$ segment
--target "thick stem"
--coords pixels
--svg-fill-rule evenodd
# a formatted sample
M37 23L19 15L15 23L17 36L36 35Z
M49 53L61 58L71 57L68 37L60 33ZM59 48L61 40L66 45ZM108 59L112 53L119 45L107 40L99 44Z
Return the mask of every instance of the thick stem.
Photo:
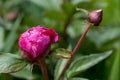
M69 59L68 60L65 65L58 79L59 80L61 80L64 73L65 73L66 69L68 69L69 66L71 62L72 58L75 54L80 46L80 45L87 33L90 28L91 24L90 22L87 26L87 27L80 38L72 52L72 57Z
M45 61L45 57L42 57L38 60L38 64L41 69L42 74L43 78L43 80L49 80L47 70Z
M85 37L92 24L90 23L89 23L86 28L84 32L83 31L81 38L80 36L79 40L76 45L72 52L72 55L74 55L78 49L80 45Z

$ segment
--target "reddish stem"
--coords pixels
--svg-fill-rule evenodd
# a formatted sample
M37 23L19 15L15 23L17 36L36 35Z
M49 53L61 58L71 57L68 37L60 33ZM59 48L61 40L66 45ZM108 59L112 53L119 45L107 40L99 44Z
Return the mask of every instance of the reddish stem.
M65 65L58 79L59 80L61 80L63 75L68 68L71 62L72 58L75 54L80 46L81 43L85 37L89 29L90 29L91 24L90 22L87 26L87 27L80 38L79 39L79 40L76 45L72 52L72 55L70 59L69 58Z
M83 31L81 38L80 36L79 40L76 45L72 52L72 55L76 55L75 54L79 47L86 35L91 26L91 23L89 23L86 28L84 32Z
M49 80L47 70L45 61L45 57L42 57L38 60L38 64L41 69L42 74L43 78L43 80Z

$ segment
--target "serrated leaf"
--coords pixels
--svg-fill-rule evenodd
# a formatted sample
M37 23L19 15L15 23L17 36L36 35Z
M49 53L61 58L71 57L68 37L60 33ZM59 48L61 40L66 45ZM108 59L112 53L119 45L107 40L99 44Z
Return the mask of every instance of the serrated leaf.
M8 55L4 54L1 54L0 57L0 73L10 73L18 71L24 68L27 64L26 62L19 58L13 55L6 54Z
M62 48L59 48L55 50L56 51L51 54L51 55L59 58L63 58L67 59L71 58L71 52L67 50Z
M30 66L29 65L27 66L23 69L20 71L13 73L11 73L11 75L17 77L29 80L34 80L34 77L30 71Z
M67 59L60 59L60 61L59 59L55 68L54 75L54 80L58 80L58 76L59 78L61 71L62 73L63 68L65 65L67 61Z
M96 54L86 55L88 56L83 56L76 60L72 62L68 70L67 69L67 74L66 74L68 78L70 78L85 70L86 70L91 67L95 65L101 61L107 58L112 52L113 51L107 51L107 52Z

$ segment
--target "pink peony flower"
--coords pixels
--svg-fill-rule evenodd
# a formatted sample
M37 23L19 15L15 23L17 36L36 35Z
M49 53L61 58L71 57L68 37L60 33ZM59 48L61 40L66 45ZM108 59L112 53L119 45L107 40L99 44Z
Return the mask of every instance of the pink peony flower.
M94 24L94 26L98 26L102 20L102 11L103 13L102 9L98 9L100 10L95 10L88 13L88 20L89 22Z
M18 44L19 42L20 52L21 50L20 54L22 57L28 61L33 62L42 54L44 54L44 50L45 52L46 50L50 44L51 43L58 41L58 35L54 30L54 29L45 28L40 26L35 26L37 27L33 27L27 30L26 32L22 33L19 39L19 40Z

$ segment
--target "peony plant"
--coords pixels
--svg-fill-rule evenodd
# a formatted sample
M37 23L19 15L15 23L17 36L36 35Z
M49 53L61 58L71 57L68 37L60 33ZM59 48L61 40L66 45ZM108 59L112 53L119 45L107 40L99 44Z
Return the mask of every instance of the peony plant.
M101 54L94 54L86 56L82 56L80 59L73 61L72 61L81 44L90 28L92 27L90 26L99 26L102 20L102 11L103 13L102 9L96 10L92 10L94 11L89 12L83 9L79 9L77 10L83 11L87 14L87 18L88 24L86 27L85 31L83 32L74 48L71 51L63 48L58 48L52 51L51 50L51 45L56 42L58 41L59 37L57 32L53 29L40 26L35 26L31 28L30 28L21 34L18 41L19 49L19 53L22 58L22 59L10 54L4 55L1 58L0 56L0 60L3 60L5 65L8 65L4 67L3 70L0 70L0 73L14 73L23 69L26 65L31 64L30 69L30 70L32 74L32 69L34 64L35 64L39 65L42 74L43 80L48 80L50 79L47 71L46 62L46 56L52 55L51 57L53 56L61 59L57 62L55 69L54 76L54 80L72 80L72 77L75 76L82 71L83 71L93 66L99 62L103 60L109 56L112 52L113 51L108 51ZM6 64L7 60L8 62L10 60L14 61L12 63ZM80 80L82 78L79 78L76 80ZM0 68L2 68L1 66Z

